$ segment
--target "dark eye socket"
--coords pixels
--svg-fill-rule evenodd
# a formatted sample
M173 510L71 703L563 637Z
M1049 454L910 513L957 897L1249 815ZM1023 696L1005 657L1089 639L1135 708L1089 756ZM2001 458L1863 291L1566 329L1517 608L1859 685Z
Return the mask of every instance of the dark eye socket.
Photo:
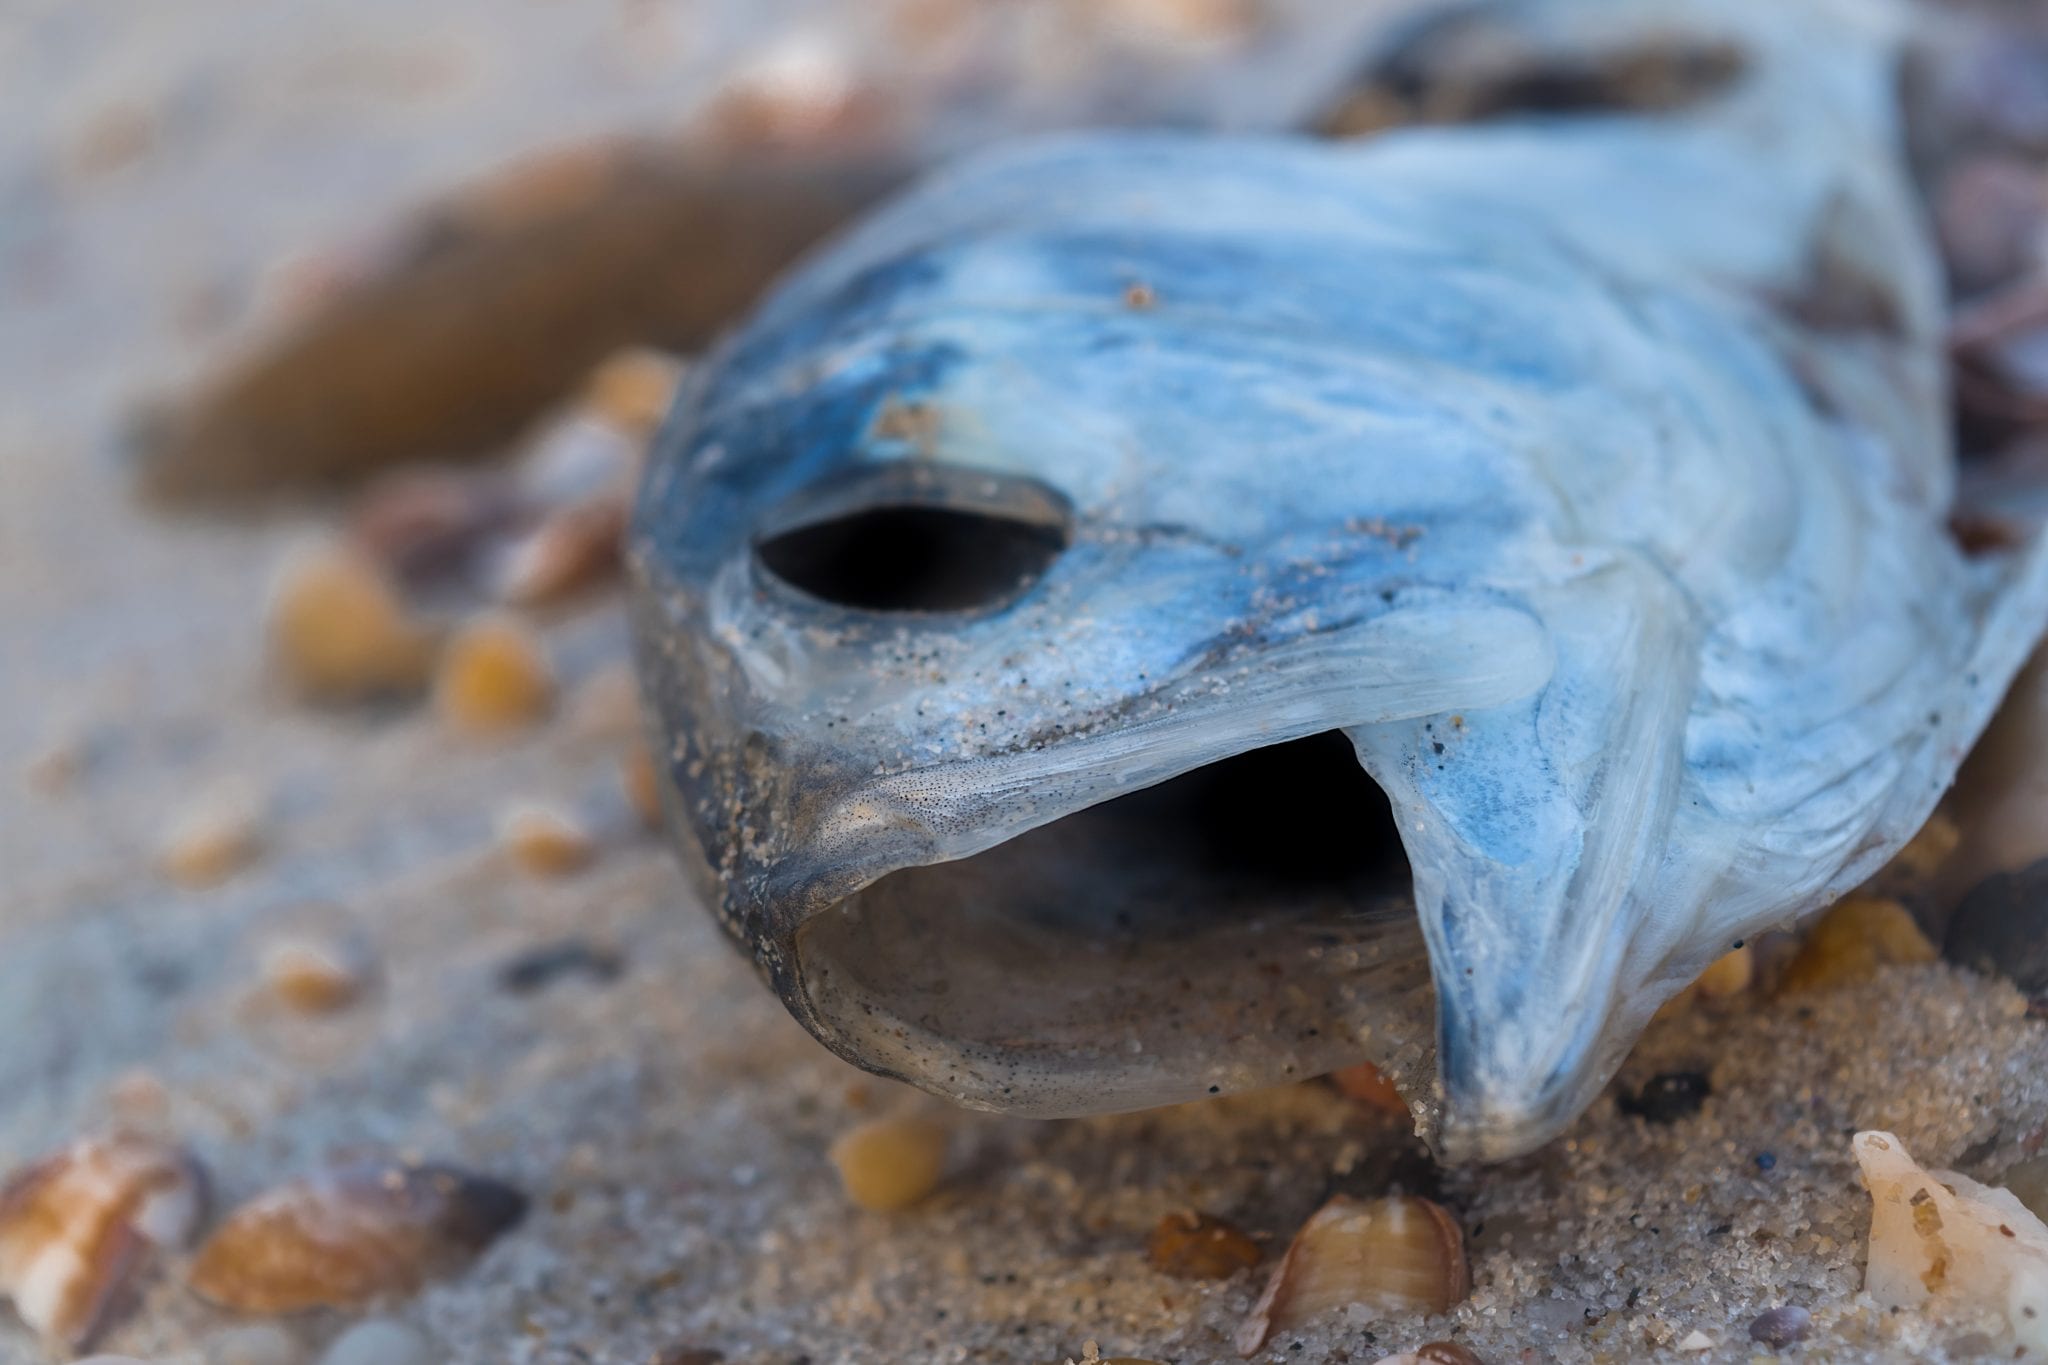
M1037 483L941 466L921 465L864 470L828 489L805 494L794 524L764 533L753 546L758 561L770 574L809 596L839 606L870 612L958 612L994 606L1015 596L1041 576L1069 542L1064 501Z

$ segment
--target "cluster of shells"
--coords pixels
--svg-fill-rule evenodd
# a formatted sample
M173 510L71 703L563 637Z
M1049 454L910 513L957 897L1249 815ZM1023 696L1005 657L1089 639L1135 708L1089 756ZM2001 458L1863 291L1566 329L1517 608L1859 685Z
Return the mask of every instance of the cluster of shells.
M232 1315L269 1319L329 1310L351 1314L415 1293L429 1280L459 1270L523 1217L527 1200L512 1186L452 1167L369 1159L340 1163L259 1194L209 1226L209 1181L195 1156L155 1137L117 1134L84 1138L12 1175L0 1189L0 1290L21 1321L66 1357L91 1347L131 1307L149 1282L168 1272L199 1298Z

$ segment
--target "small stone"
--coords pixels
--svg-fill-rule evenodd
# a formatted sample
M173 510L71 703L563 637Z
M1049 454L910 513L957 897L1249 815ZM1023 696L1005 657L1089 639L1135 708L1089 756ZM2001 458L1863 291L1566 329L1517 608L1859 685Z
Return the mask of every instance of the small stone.
M1344 1095L1369 1109L1405 1120L1410 1116L1409 1108L1398 1090L1379 1068L1370 1063L1360 1063L1331 1073L1328 1080Z
M526 1198L511 1186L449 1167L359 1160L274 1189L235 1209L198 1250L187 1281L201 1297L232 1311L258 1315L284 1315L322 1308L348 1310L394 1296L416 1293L426 1282L460 1268L523 1218Z
M1147 1245L1147 1258L1154 1269L1177 1278L1219 1280L1257 1265L1263 1256L1259 1244L1234 1224L1207 1214L1183 1210L1163 1217L1150 1235Z
M1748 989L1754 979L1755 963L1753 950L1746 944L1725 954L1708 967L1695 982L1695 987L1702 998L1713 1000L1729 999L1742 994Z
M1989 974L2006 976L2030 999L2048 998L2048 858L2015 872L1995 874L1985 879L1963 898L1948 926L1942 955L1952 962Z
M324 702L356 702L379 696L415 692L424 684L432 666L434 635L410 617L397 586L374 559L359 549L336 543L324 543L296 550L281 566L271 587L266 622L271 660L288 684L306 699Z
M1698 1353L1711 1350L1714 1344L1712 1339L1701 1330L1695 1329L1676 1343L1675 1350L1686 1353Z
M1785 1306L1770 1310L1756 1317L1749 1325L1748 1332L1750 1339L1774 1349L1780 1349L1798 1343L1808 1335L1811 1327L1811 1312L1800 1306Z
M191 889L202 889L222 883L256 859L261 847L261 813L259 803L248 792L224 790L205 797L176 816L161 846L159 859L162 870L175 884Z
M600 364L587 381L583 402L590 411L626 431L644 434L651 433L668 411L684 367L677 357L655 351L636 348L618 352Z
M1424 1344L1412 1352L1406 1352L1381 1358L1373 1365L1485 1365L1481 1358L1459 1343L1447 1341L1437 1341Z
M214 1336L206 1344L204 1354L205 1365L300 1365L306 1354L297 1338L283 1328L272 1324L255 1324L228 1329Z
M265 951L262 967L263 982L272 996L292 1011L310 1015L335 1013L357 1002L365 988L368 969L345 948L317 940L286 939L271 944Z
M1447 1210L1430 1200L1409 1196L1362 1201L1338 1194L1329 1200L1296 1234L1254 1310L1237 1331L1235 1343L1243 1356L1256 1354L1274 1332L1294 1329L1321 1315L1354 1305L1381 1316L1446 1312L1470 1294L1471 1282L1462 1231Z
M534 632L511 618L491 616L472 621L461 629L446 647L435 681L435 706L441 717L457 730L476 735L500 733L528 727L543 719L552 707L555 689L554 674L544 646Z
M320 1359L320 1365L436 1365L439 1358L430 1341L414 1328L392 1320L373 1319L353 1326L334 1342Z
M630 662L621 660L598 670L577 685L567 700L565 718L569 729L579 737L611 742L640 740L647 731L638 678Z
M1813 989L1865 979L1884 966L1933 962L1938 954L1908 910L1897 901L1852 894L1838 902L1811 927L1797 955L1787 966L1778 986L1781 993Z
M574 939L546 945L515 956L500 971L498 980L501 987L514 994L531 994L566 976L581 975L601 984L616 980L623 970L623 961L616 951L599 947L584 940Z
M509 810L500 822L499 843L516 866L532 876L546 878L564 877L588 866L595 857L596 842L572 814L542 805L526 805Z
M897 1212L917 1203L936 1189L943 1175L949 1140L945 1127L931 1121L917 1118L882 1118L861 1123L835 1140L828 1153L848 1198L859 1207L874 1212Z
M1621 1092L1616 1100L1623 1113L1639 1117L1650 1123L1671 1124L1696 1114L1711 1093L1709 1078L1702 1072L1685 1071L1665 1073L1652 1077L1635 1093Z
M659 776L651 752L644 746L638 746L622 761L621 780L628 798L643 825L649 830L659 830L664 822Z
M489 538L518 522L523 509L510 479L501 471L406 469L379 480L361 497L349 519L349 538L375 561L409 581L428 580L465 569Z

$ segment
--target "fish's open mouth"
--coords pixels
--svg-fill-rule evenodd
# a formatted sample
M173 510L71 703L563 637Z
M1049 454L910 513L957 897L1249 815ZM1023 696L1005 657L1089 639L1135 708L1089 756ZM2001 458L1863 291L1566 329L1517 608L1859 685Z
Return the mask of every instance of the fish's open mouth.
M1040 1116L1133 1109L1313 1076L1372 1054L1399 1072L1429 1076L1432 1018L1427 957L1415 918L1410 869L1388 801L1341 732L1332 731L1235 755L1057 819L964 859L896 871L806 922L795 943L815 1016L854 1056L971 1104Z

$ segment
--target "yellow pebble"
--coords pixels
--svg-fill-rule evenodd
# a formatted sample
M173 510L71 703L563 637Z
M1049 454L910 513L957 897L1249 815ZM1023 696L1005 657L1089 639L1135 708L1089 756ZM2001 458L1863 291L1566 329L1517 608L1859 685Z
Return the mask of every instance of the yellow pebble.
M517 866L536 877L559 877L580 870L591 862L595 853L595 842L573 816L540 805L515 808L505 816L500 829L501 844Z
M508 617L488 616L466 624L446 646L436 678L434 703L440 715L454 728L472 734L500 733L529 726L543 719L552 707L555 691L553 671L543 644L531 630Z
M187 810L177 818L161 846L160 865L166 876L181 886L196 889L218 885L254 860L260 851L260 813L254 801L240 794L212 798Z
M1754 979L1754 955L1751 948L1746 945L1723 955L1708 967L1694 983L1701 997L1709 999L1727 999L1740 994L1748 989Z
M347 702L384 694L416 691L425 683L431 667L434 643L432 633L412 619L394 582L375 561L360 551L336 542L299 549L281 566L272 585L267 615L270 654L275 666L294 689L315 700Z
M586 386L585 401L589 407L621 429L631 432L650 433L667 413L683 366L673 357L645 349L629 349L615 353L593 371Z
M828 1153L849 1199L861 1208L878 1212L898 1211L917 1203L936 1188L942 1177L948 1143L946 1129L931 1121L911 1118L885 1118L867 1121L851 1129L834 1142Z
M1897 901L1854 895L1842 899L1815 923L1779 984L1780 991L1804 990L1863 979L1874 974L1881 966L1932 962L1939 955L1906 908Z

